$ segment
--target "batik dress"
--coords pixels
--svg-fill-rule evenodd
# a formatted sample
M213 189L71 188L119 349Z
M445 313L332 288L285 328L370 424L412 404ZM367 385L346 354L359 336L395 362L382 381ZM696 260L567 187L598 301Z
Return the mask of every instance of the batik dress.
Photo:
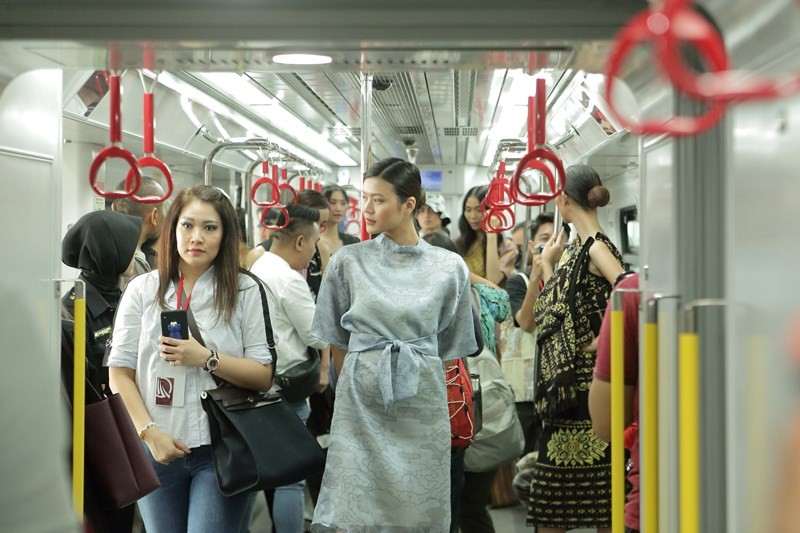
M447 533L450 525L450 431L442 362L474 353L477 349L471 308L468 272L461 256L419 240L417 246L403 247L383 235L373 240L344 247L332 256L324 275L312 329L314 335L348 352L336 384L336 406L333 417L327 462L312 527L313 532Z
M535 408L544 423L539 442L539 456L533 471L527 521L529 526L548 528L588 528L611 527L610 508L610 447L593 433L588 408L588 394L591 383L596 353L582 350L598 332L612 285L603 277L589 272L589 249L596 240L605 243L622 266L622 257L606 235L598 233L581 244L580 239L573 240L568 247L566 260L548 281L536 301L535 310L538 326L538 341L541 351L539 362Z

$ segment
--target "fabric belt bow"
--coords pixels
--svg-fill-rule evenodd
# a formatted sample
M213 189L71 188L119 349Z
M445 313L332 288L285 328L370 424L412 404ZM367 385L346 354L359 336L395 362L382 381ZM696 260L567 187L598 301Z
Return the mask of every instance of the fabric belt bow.
M416 396L419 384L420 358L422 352L430 349L431 341L435 344L437 340L435 336L409 340L408 341L392 340L380 336L367 334L350 334L349 352L361 352L384 349L378 360L377 371L377 381L383 397L385 411L387 414L394 403ZM395 352L397 354L396 365L392 365Z

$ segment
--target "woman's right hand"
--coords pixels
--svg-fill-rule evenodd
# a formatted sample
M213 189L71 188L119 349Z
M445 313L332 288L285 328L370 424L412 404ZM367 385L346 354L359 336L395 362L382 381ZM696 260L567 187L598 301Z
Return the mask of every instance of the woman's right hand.
M565 241L568 239L564 229L562 228L557 235L552 237L545 246L541 254L542 261L552 268L557 264L563 253Z
M149 429L145 434L145 442L149 448L154 459L161 464L169 464L176 459L182 458L187 454L192 453L186 444L179 439L167 433L162 431L159 428L155 427Z

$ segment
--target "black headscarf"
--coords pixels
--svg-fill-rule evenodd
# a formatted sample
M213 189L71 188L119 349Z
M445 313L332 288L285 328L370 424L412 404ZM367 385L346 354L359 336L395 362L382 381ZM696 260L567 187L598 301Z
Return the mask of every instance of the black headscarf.
M142 222L141 218L107 210L90 212L79 219L67 232L62 242L62 263L81 270L80 277L93 286L112 306L116 306L120 293L118 288L119 276L127 270L137 248Z

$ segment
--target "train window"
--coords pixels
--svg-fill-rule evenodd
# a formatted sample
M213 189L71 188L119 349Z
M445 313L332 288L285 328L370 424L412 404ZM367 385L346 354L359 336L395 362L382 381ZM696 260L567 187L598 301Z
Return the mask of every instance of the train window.
M638 254L640 246L640 230L638 218L638 211L635 205L620 209L622 252L624 254Z

